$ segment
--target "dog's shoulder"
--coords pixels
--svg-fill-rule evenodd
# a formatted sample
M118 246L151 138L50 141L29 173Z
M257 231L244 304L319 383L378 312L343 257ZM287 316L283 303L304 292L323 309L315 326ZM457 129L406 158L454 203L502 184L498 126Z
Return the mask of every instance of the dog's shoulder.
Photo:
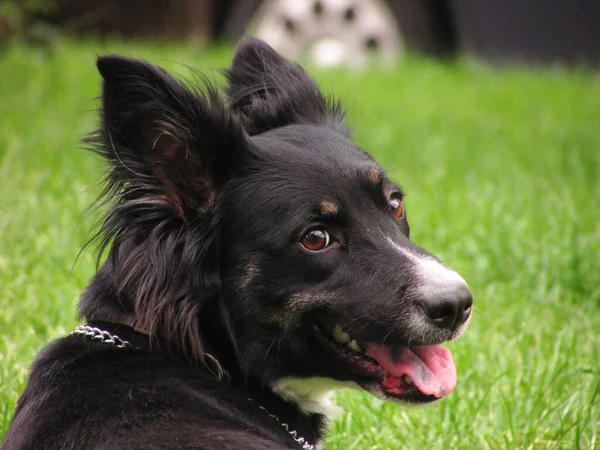
M32 366L29 382L18 403L13 422L3 446L2 450L33 448L62 448L66 446L77 448L141 448L156 442L173 443L174 448L180 448L184 444L197 449L243 448L286 449L286 435L256 414L256 407L234 388L215 378L199 374L178 359L159 352L150 352L134 348L119 348L75 336L56 339L42 350Z

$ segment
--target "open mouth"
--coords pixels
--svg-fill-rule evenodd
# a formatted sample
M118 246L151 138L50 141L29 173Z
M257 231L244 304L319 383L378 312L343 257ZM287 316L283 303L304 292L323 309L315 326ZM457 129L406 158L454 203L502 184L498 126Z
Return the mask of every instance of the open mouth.
M438 345L426 345L413 347L386 345L379 343L363 342L354 338L339 325L315 327L318 338L328 352L348 369L361 377L357 383L365 389L375 394L382 394L386 397L416 403L422 403L436 400L450 393L456 385L456 369L450 351Z

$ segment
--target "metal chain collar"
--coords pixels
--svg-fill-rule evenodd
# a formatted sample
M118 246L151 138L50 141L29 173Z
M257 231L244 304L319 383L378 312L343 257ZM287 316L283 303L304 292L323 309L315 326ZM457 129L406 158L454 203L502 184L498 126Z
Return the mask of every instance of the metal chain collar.
M87 325L80 325L70 335L79 335L93 339L103 343L111 344L121 348L137 348L129 342L115 335L101 329ZM296 430L291 429L287 423L283 422L276 416L272 414L264 407L260 405L255 405L271 417L276 420L285 431L305 450L317 450L315 446L309 443L301 436L299 436ZM255 402L251 399L247 399L253 403Z
M70 334L75 335L80 335L96 340L100 342L114 345L120 348L135 348L131 343L119 337L101 329L87 325L83 325L78 327Z
M315 445L310 444L306 439L301 436L299 436L296 430L291 429L287 423L281 421L277 416L272 414L264 407L260 405L255 405L262 410L267 414L278 422L282 428L284 428L292 437L298 444L302 446L301 449L312 450L317 450ZM251 399L247 399L249 400L255 402Z

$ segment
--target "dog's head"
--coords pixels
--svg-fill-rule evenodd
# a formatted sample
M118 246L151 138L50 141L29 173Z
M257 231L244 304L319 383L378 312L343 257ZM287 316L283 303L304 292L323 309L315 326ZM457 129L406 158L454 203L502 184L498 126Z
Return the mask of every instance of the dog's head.
M360 386L382 397L423 403L443 396L452 390L457 379L450 352L437 345L460 335L469 318L472 300L464 279L410 240L402 190L366 152L351 141L338 104L325 98L312 79L300 67L283 59L264 43L250 38L240 44L229 72L226 104L210 86L203 91L187 87L160 69L143 62L115 57L101 57L97 63L104 80L102 123L98 138L98 151L112 162L107 193L116 199L102 231L106 244L112 241L109 262L114 269L114 290L137 327L199 360L210 350L218 357L218 343L206 349L201 322L209 305L243 374L288 396L306 379Z

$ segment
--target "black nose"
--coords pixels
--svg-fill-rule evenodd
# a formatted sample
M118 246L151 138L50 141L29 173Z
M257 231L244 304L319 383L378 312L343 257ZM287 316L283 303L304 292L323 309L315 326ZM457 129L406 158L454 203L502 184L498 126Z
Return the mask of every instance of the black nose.
M470 317L473 299L471 292L465 284L461 284L452 285L430 292L422 302L422 306L427 316L437 327L447 329L455 329L466 321Z

